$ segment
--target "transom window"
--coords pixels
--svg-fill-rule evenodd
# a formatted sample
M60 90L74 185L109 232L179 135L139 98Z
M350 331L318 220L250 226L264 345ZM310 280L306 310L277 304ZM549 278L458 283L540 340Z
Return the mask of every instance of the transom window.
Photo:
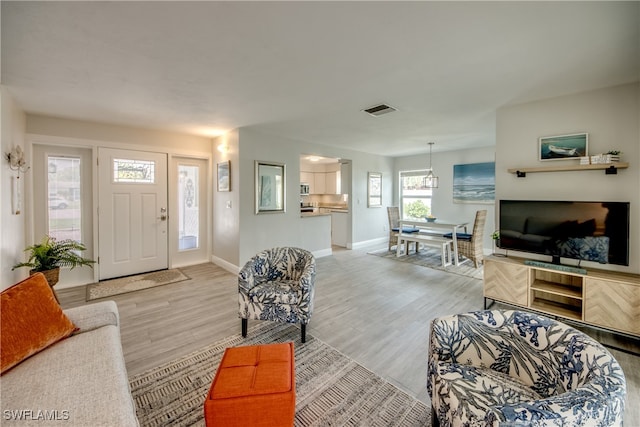
M127 159L113 159L113 183L148 183L153 184L155 181L155 162L151 161Z

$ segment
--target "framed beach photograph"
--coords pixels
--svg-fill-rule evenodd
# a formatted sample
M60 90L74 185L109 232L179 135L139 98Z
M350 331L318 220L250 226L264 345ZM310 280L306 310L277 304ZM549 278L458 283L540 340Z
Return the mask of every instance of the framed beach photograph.
M539 138L539 161L545 161L555 160L578 159L581 157L588 156L588 132L564 135L543 137Z
M286 204L285 201L285 165L281 163L255 161L255 214L270 213L284 213Z
M485 162L481 163L454 165L453 178L453 203L476 204L495 204L495 162Z
M230 161L228 160L217 164L217 187L218 191L222 192L226 192L230 191Z
M367 207L382 207L382 174L377 172L369 172L368 175L367 198Z

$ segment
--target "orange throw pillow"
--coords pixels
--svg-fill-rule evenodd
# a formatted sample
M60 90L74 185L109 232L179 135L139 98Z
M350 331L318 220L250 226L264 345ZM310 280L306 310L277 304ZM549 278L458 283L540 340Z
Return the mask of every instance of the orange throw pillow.
M2 374L24 360L73 333L76 328L69 318L64 314L53 293L43 273L38 273L1 292L0 309L0 362Z

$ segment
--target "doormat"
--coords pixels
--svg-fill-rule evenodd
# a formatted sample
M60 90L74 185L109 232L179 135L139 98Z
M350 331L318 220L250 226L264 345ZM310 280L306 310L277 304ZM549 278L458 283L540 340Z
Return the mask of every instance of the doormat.
M191 279L178 269L168 269L120 278L102 281L98 283L88 285L86 300L88 301L120 294L127 293Z
M272 322L263 322L251 328L246 338L236 334L206 346L195 352L129 378L131 392L137 408L137 416L141 427L179 426L200 427L205 426L203 406L208 391L225 348L231 347L293 341L295 354L296 400L295 427L314 426L386 426L407 427L431 425L431 412L429 407L332 347L307 333L306 343L300 343L300 330L295 325Z

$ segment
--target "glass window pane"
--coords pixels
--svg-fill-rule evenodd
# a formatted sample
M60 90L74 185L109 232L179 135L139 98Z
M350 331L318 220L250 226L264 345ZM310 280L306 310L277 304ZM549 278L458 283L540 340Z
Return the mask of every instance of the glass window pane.
M81 230L81 163L80 158L48 156L48 234L58 240L71 239L82 242Z
M401 213L402 219L421 219L431 214L432 189L425 187L427 171L422 171L400 172L400 187Z
M126 159L113 159L113 183L155 183L155 162L151 161L147 161Z
M199 248L199 202L198 198L199 192L199 167L188 165L178 165L178 212L179 234L179 251Z

